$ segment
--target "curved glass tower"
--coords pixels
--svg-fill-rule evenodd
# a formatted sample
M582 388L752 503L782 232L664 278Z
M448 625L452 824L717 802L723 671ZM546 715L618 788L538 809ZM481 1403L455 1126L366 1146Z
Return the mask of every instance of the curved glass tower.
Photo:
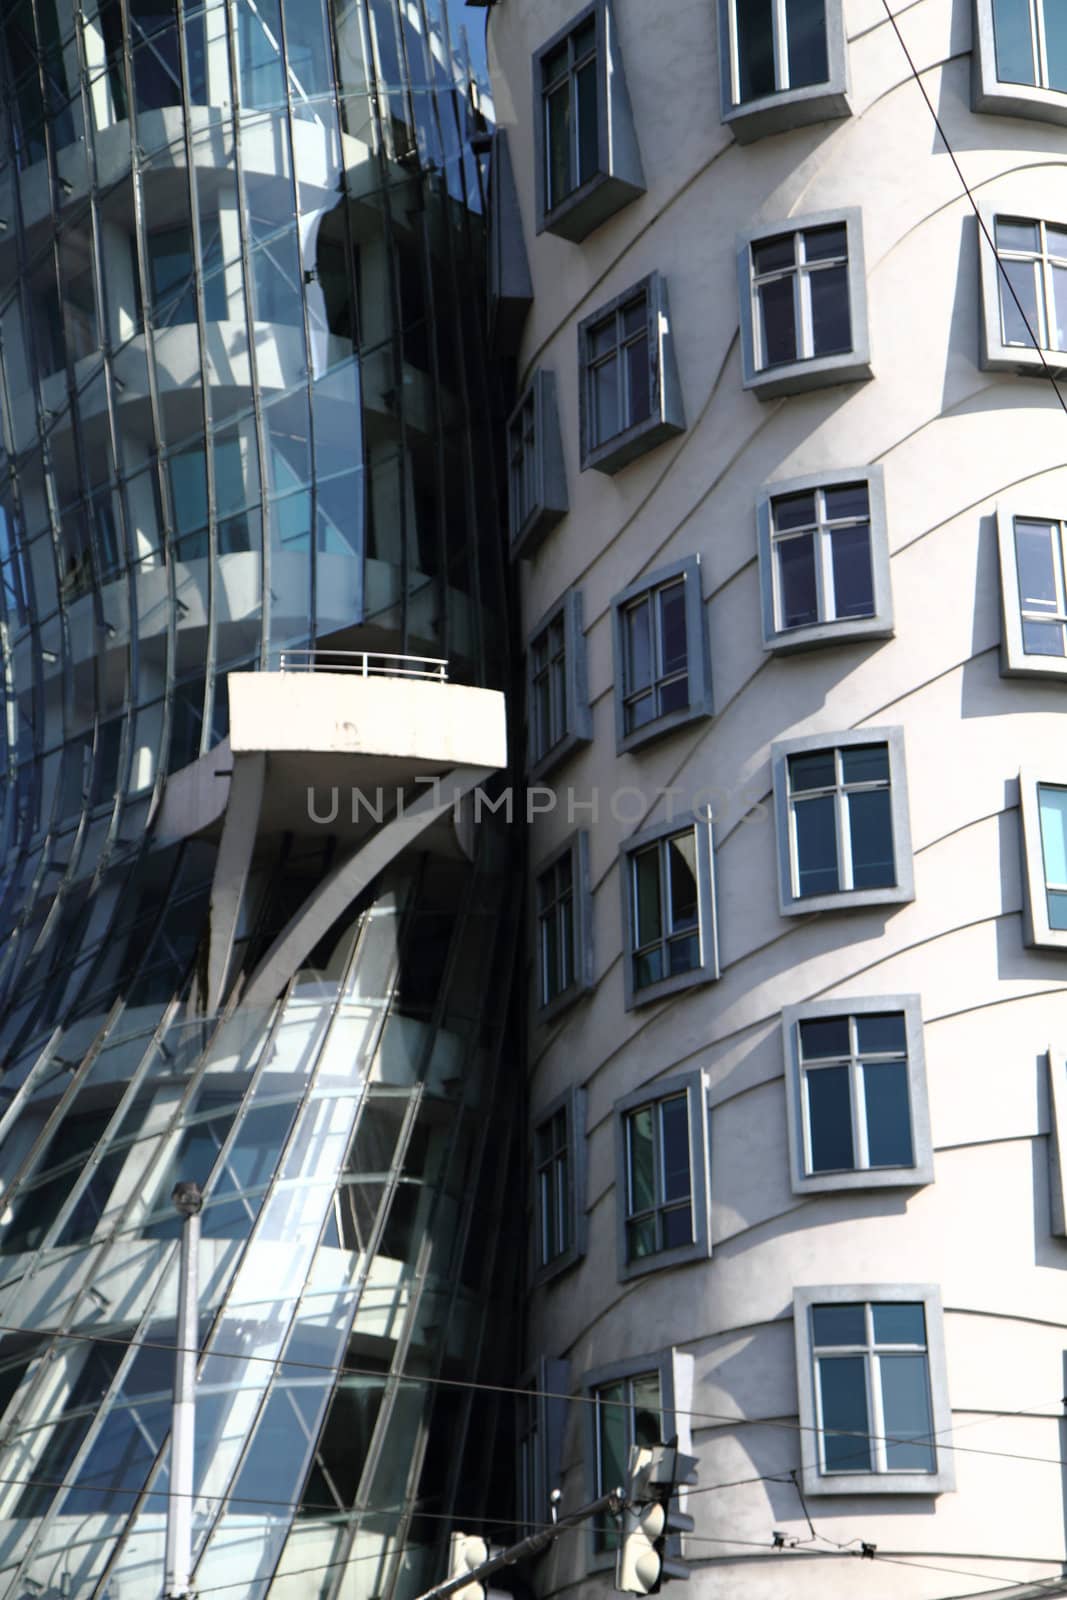
M507 1015L517 896L508 836L453 802L503 766L504 597L493 464L494 380L485 360L480 95L439 0L3 0L0 198L0 550L4 718L0 927L0 1595L154 1600L162 1593L179 1222L168 1197L178 1178L203 1185L194 1587L232 1597L413 1595L439 1572L452 1511L477 1516L483 1487L463 1463L463 1439L485 1436L465 1382L484 1374L492 1249L485 1227L505 1165L511 1115L496 1072Z

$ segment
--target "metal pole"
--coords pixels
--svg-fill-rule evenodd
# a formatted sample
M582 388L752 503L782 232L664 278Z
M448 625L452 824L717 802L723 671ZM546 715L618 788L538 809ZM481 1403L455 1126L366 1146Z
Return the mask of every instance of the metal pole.
M198 1261L202 1196L197 1183L179 1181L172 1192L172 1202L183 1220L180 1248L180 1272L166 1536L164 1594L167 1600L193 1600L191 1582L194 1473L195 1393L198 1337Z

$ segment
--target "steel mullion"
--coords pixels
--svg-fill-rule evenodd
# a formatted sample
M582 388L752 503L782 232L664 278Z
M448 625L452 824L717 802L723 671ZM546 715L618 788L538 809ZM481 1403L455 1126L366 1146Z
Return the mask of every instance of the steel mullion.
M811 277L817 266L809 264L807 259L806 236L802 231L795 235L795 253L797 262L795 300L797 311L797 341L796 359L811 359L815 356L813 318L811 302Z
M849 1079L854 1146L854 1170L869 1170L871 1166L867 1132L867 1117L863 1063L859 1050L857 1017L851 1014L848 1019L849 1031Z
M1031 25L1031 53L1036 85L1043 88L1051 88L1048 65L1047 40L1045 25L1043 0L1030 0Z
M854 889L849 806L850 787L845 783L843 772L843 751L839 748L834 750L835 774L835 786L834 790L838 860L839 891L848 891Z
M785 92L789 89L788 62L788 24L786 10L786 0L774 0L772 23L774 62L774 69L776 92ZM738 0L738 4L745 4L748 0Z
M814 562L816 585L816 600L818 621L836 621L838 608L833 570L832 547L832 532L827 517L824 491L816 490L815 526L813 530Z

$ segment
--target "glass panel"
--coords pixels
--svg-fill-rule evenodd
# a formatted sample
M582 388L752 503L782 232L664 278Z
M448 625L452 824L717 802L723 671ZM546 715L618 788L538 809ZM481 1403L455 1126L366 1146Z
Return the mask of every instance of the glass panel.
M1024 608L1056 612L1058 603L1054 551L1056 524L1016 519L1014 526L1020 601Z
M647 334L643 333L641 337L630 341L625 348L626 381L627 385L625 426L632 426L647 419L651 413L651 392Z
M626 672L625 693L631 693L649 686L652 678L651 647L651 609L650 600L646 598L627 608L625 615L626 653Z
M1067 654L1067 641L1063 624L1039 622L1024 619L1022 625L1022 637L1024 653L1061 657Z
M811 1171L816 1172L853 1169L856 1165L852 1130L850 1078L850 1068L844 1065L811 1071L806 1074L811 1158Z
M774 0L733 0L737 29L738 71L738 99L742 103L776 92L773 31Z
M696 868L696 841L693 830L671 837L666 843L670 902L670 932L676 932L697 925L699 908Z
M792 628L816 622L819 618L813 535L809 535L780 541L777 545L780 614L779 627Z
M1050 310L1049 320L1050 324L1049 333L1050 347L1059 351L1067 350L1067 268L1055 265L1052 268L1052 282L1053 304Z
M633 1437L636 1444L646 1446L660 1442L662 1433L660 1382L658 1373L640 1374L632 1380L633 1424Z
M604 1386L597 1391L598 1457L598 1493L619 1484L625 1483L628 1457L629 1413L625 1405L625 1389L623 1384L618 1383ZM615 1523L605 1521L597 1530L599 1548L607 1548L607 1540L615 1534Z
M666 1210L662 1214L662 1249L667 1250L687 1245L693 1243L692 1216L692 1208L687 1204Z
M772 519L776 531L785 531L802 527L812 527L816 524L815 500L814 492L778 497L772 501Z
M789 87L794 88L826 82L829 76L828 65L825 8L825 0L786 0L786 12L788 44Z
M997 217L995 221L995 241L998 249L1033 252L1037 252L1040 247L1039 230L1037 222Z
M902 1055L906 1052L906 1032L904 1015L900 1013L856 1016L856 1024L859 1054L864 1055L879 1053L898 1053Z
M1060 887L1067 886L1067 788L1046 786L1039 786L1038 793L1045 880L1048 885Z
M1030 0L993 0L993 17L996 53L996 74L999 81L1034 85L1036 78L1031 30Z
M1049 890L1047 898L1048 904L1048 915L1050 928L1059 931L1067 931L1067 892L1058 892Z
M850 794L848 798L853 876L853 887L858 888L890 886L896 883L891 814L891 802L888 790L878 790Z
M910 1344L926 1347L925 1315L924 1306L920 1303L877 1303L872 1306L872 1313L875 1345Z
M662 1136L663 1200L674 1201L686 1198L690 1195L690 1169L688 1099L686 1093L662 1101L660 1108Z
M699 963L699 938L696 933L671 938L668 948L670 975L675 976L695 969Z
M573 188L570 176L570 99L569 82L565 81L546 97L546 209L553 209Z
M805 231L803 236L804 244L804 258L809 263L832 260L847 259L847 227L843 224Z
M759 275L795 266L795 236L791 233L756 242L752 246L753 270Z
M828 795L798 802L794 805L797 860L797 892L800 897L835 892L840 888L837 862L834 796Z
M1040 334L1038 312L1036 263L1001 259L1000 292L1004 343L1033 347Z
M1067 228L1047 222L1046 227L1046 238L1047 252L1050 257L1062 259L1067 257Z
M864 1093L869 1165L873 1167L911 1167L914 1161L911 1131L907 1065L903 1062L865 1063L863 1070Z
M935 1471L935 1453L930 1437L932 1426L925 1354L884 1356L879 1358L884 1420L886 1463L889 1470Z
M872 1469L870 1449L865 1369L867 1360L862 1356L822 1358L818 1363L818 1371L822 1418L825 1471L863 1472Z
M577 138L578 142L577 161L578 166L577 181L580 186L595 175L599 167L597 97L597 65L594 57L578 70L575 76L575 91L577 98Z
M793 275L759 285L759 296L762 344L762 366L767 367L792 361L797 358L797 348Z
M645 1106L628 1114L626 1118L629 1192L627 1206L630 1215L652 1209L656 1200L654 1181L653 1107Z
M789 786L792 794L833 786L835 782L835 769L834 752L830 750L789 757Z
M868 487L865 482L828 488L824 492L826 515L829 520L855 518L867 521L869 514L869 498Z
M1042 0L1045 35L1045 47L1048 71L1047 78L1048 87L1061 91L1067 91L1067 12L1061 0Z
M812 1307L812 1337L816 1348L831 1345L864 1345L866 1341L864 1305L853 1303L836 1305L816 1305Z
M593 407L593 445L600 444L620 431L618 381L618 363L616 357L611 357L593 368L591 375Z
M806 1061L823 1058L848 1057L850 1053L849 1032L849 1020L846 1016L821 1019L811 1019L800 1022L799 1029L802 1058Z
M659 939L662 934L659 887L660 883L659 850L657 844L637 853L632 859L635 906L635 933L637 946L642 946Z
M820 356L852 350L852 339L847 266L842 264L811 273L809 279L811 299L813 342L813 355Z
M843 749L841 753L843 780L846 784L889 781L888 745L879 745L857 746Z
M872 616L874 612L873 581L870 545L870 529L865 526L834 529L830 534L834 590L835 614L839 619Z
M658 593L659 609L661 656L661 668L664 675L685 669L687 662L686 622L685 609L685 581L670 585Z

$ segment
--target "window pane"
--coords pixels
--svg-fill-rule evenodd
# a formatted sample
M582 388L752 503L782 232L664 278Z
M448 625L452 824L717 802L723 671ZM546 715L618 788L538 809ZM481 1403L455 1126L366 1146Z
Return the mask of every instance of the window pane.
M872 1306L874 1341L877 1345L898 1344L911 1344L925 1347L926 1339L924 1306L920 1303L879 1303Z
M669 976L676 976L695 969L699 963L699 936L694 933L681 936L672 937L668 945L669 965ZM1067 894L1063 897L1067 904Z
M851 322L848 291L848 268L843 264L818 270L810 274L813 344L813 354L819 356L852 350Z
M828 69L825 9L825 0L786 0L789 86L795 88L826 82L829 76Z
M847 259L847 227L843 224L837 224L827 227L809 230L804 233L804 250L805 260L810 263L824 260Z
M542 1001L546 1003L556 997L561 988L559 975L560 965L559 930L555 911L551 910L542 919Z
M744 102L774 93L776 89L774 64L773 25L774 0L733 0L737 27L738 49L738 84L739 102Z
M1032 47L1030 15L1030 0L993 0L993 15L996 51L997 79L1006 82L1035 85L1034 54Z
M818 621L818 605L813 535L808 535L781 541L777 544L779 586L780 626L788 629Z
M801 527L812 527L816 524L815 501L814 493L808 493L778 497L772 503L773 522L776 531L785 531Z
M818 1367L822 1415L824 1462L826 1471L871 1471L871 1466L865 1371L866 1362L864 1356L821 1358Z
M636 944L641 947L659 939L662 933L659 887L660 882L658 846L654 845L637 853L633 858Z
M662 1248L666 1250L687 1245L693 1243L692 1218L691 1207L687 1204L669 1209L662 1213Z
M997 217L995 221L995 241L998 249L1038 252L1040 245L1038 225L1034 222L1017 219Z
M896 881L892 832L890 795L887 789L850 794L848 798L854 888L892 886Z
M577 97L577 113L578 161L577 184L582 184L595 175L598 169L597 89L596 84L597 68L595 57L578 70L575 79L575 90Z
M1032 621L1024 619L1022 625L1022 637L1024 653L1061 657L1067 654L1067 641L1063 624Z
M655 1203L653 1135L653 1107L646 1106L628 1114L626 1118L629 1192L627 1205L628 1213L633 1214L652 1209Z
M856 1017L856 1025L859 1051L861 1055L896 1052L903 1055L906 1050L906 1032L904 1015L900 1013L891 1013Z
M698 919L698 895L696 873L696 842L694 834L691 830L667 840L667 859L670 900L670 929L672 933L696 926Z
M827 519L835 520L851 518L867 520L869 516L869 498L868 487L866 482L827 488L824 492Z
M760 241L752 245L753 270L759 275L793 266L795 262L795 236L791 233Z
M685 669L687 662L686 622L685 611L685 583L679 582L659 591L659 607L662 671L664 675Z
M643 333L641 337L634 340L625 347L627 397L626 426L631 426L648 418L651 412L651 401L647 333Z
M624 616L626 643L626 678L624 692L628 694L650 686L652 678L651 651L651 625L650 602L647 598L627 608Z
M843 781L847 784L885 781L889 780L888 746L880 744L867 746L856 746L841 750Z
M595 367L592 372L593 406L593 444L600 444L620 431L617 358L611 357Z
M870 530L866 525L832 530L831 541L835 614L840 619L874 615L873 582L870 547Z
M1054 613L1057 608L1057 591L1053 541L1057 532L1056 525L1046 522L1016 519L1014 526L1020 600L1023 608L1047 610Z
M891 1470L909 1470L931 1472L935 1470L934 1447L929 1438L932 1429L925 1354L884 1356L879 1358L886 1442L885 1447L887 1467Z
M847 1017L835 1017L823 1019L810 1019L799 1023L800 1041L802 1056L805 1061L823 1058L848 1057L850 1053L849 1032L849 1021Z
M690 1191L688 1096L683 1094L662 1101L660 1108L663 1148L662 1154L663 1176L663 1201L674 1201L688 1198Z
M656 1252L657 1247L655 1215L647 1214L638 1221L628 1221L626 1226L627 1248L627 1259L631 1261L640 1259Z
M797 755L789 758L789 786L792 793L833 786L835 781L834 751L817 751L809 755Z
M1049 335L1050 347L1059 351L1067 350L1067 268L1053 265L1052 270L1053 304L1050 310L1050 321Z
M869 1164L873 1167L912 1166L914 1161L911 1131L907 1067L905 1062L865 1063L863 1070L864 1095Z
M1067 13L1061 0L1043 0L1046 55L1048 68L1048 86L1059 91L1067 90Z
M1059 931L1067 931L1067 892L1048 891L1048 916L1050 928Z
M546 170L547 184L546 205L549 210L561 201L573 187L571 180L570 147L571 133L569 82L565 81L546 97Z
M836 832L833 796L826 796L798 802L794 806L797 856L797 894L801 897L838 891L839 885L836 845Z
M812 1172L854 1169L855 1165L851 1115L850 1069L846 1066L816 1069L806 1073Z
M1039 805L1045 879L1048 886L1067 887L1067 788L1044 786L1039 786Z
M812 1307L812 1338L816 1347L835 1345L866 1345L864 1305L854 1304L816 1305Z
M1035 341L1030 332L1040 338L1035 271L1035 263L1002 259L1000 290L1004 339L1006 343L1033 347ZM1006 276L1008 283L1002 280Z
M635 1377L632 1381L633 1423L633 1438L635 1443L645 1446L661 1442L662 1436L662 1424L660 1382L659 1373L646 1373Z
M794 297L794 276L790 275L761 285L759 289L759 297L762 343L762 365L766 367L796 360L797 354Z
M599 1456L599 1476L598 1491L626 1482L625 1474L628 1457L627 1437L628 1433L624 1385L618 1383L605 1386L596 1392L599 1402L597 1409Z

